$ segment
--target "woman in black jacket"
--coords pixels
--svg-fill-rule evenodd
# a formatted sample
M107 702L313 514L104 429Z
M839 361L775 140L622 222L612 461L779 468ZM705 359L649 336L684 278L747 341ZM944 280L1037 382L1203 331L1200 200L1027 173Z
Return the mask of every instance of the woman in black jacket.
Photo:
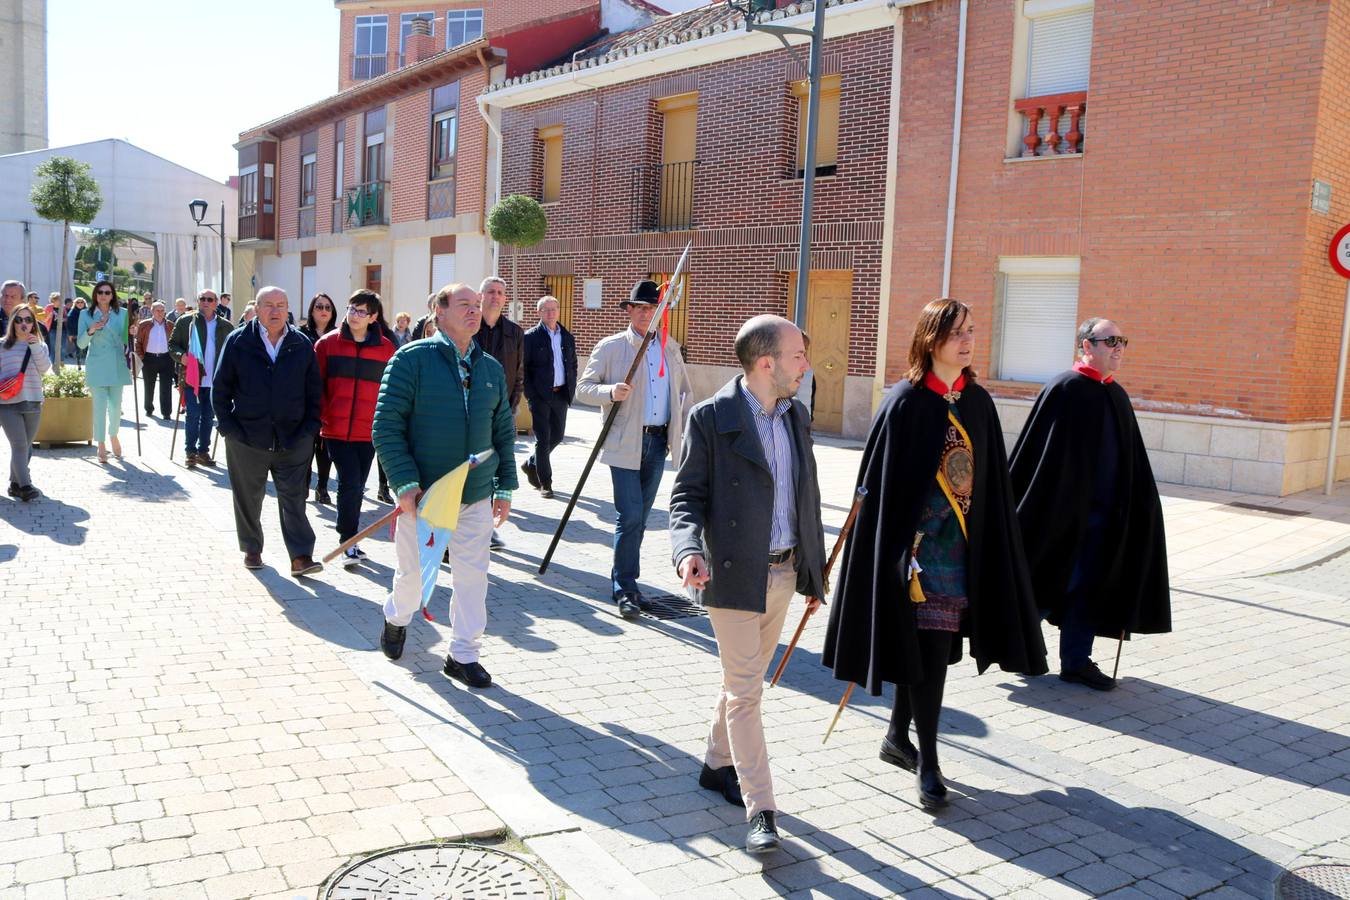
M312 297L306 314L304 324L298 329L313 345L328 332L336 329L337 323L335 306L330 296L321 292ZM332 498L328 491L328 485L332 464L322 438L316 433L314 441L313 460L317 462L317 477L314 501L319 504L332 505Z
M948 665L960 660L965 636L981 673L993 662L1008 671L1035 675L1046 673L1045 650L1018 523L999 417L989 394L974 381L974 321L966 304L943 298L928 303L916 325L909 354L909 371L887 396L874 419L859 473L859 483L869 489L845 550L821 660L838 678L861 684L876 697L885 681L897 685L890 728L881 745L881 759L917 774L919 801L928 810L947 805L946 792L937 759L937 732ZM919 743L916 749L907 735L912 720Z

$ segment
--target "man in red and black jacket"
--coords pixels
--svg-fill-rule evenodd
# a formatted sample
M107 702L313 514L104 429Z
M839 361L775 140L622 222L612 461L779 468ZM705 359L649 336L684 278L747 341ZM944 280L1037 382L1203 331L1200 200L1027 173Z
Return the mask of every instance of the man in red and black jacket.
M344 322L339 329L328 332L314 345L323 385L320 433L338 473L337 526L340 543L357 533L363 492L375 454L372 438L372 424L382 376L386 365L395 352L394 344L385 336L381 301L377 293L358 289L348 300ZM365 555L356 545L346 550L342 563L347 569L356 566Z

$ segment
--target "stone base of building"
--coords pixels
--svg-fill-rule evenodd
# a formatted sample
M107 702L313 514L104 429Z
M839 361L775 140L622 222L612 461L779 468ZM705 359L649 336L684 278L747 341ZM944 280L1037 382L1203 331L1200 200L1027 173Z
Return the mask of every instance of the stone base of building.
M1163 482L1274 496L1281 496L1323 486L1331 431L1329 422L1286 424L1238 420L1135 410L1156 480ZM1031 400L996 398L1009 454L1031 408ZM1342 425L1337 451L1337 480L1350 478L1350 422Z

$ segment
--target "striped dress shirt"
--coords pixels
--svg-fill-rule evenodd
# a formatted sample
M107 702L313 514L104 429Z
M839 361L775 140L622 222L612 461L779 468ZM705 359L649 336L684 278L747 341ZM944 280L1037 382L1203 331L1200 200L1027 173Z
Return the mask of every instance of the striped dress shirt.
M785 417L791 405L790 399L781 398L771 411L766 411L755 396L748 390L742 380L739 389L749 405L758 436L773 480L773 510L771 522L770 553L785 550L797 546L795 497L796 487L796 474L791 437Z

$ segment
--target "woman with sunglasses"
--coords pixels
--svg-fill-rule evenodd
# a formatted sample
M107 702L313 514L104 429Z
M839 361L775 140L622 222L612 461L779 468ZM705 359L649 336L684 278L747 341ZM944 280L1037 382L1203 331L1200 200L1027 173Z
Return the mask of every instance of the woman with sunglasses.
M315 345L326 334L334 330L337 325L334 301L325 293L320 292L313 296L307 310L304 324L298 329ZM317 465L317 477L314 501L319 504L332 505L332 498L328 491L328 486L332 463L321 435L315 435L313 458Z
M86 382L93 400L93 431L100 463L106 463L108 458L105 437L111 442L114 455L122 459L122 449L118 436L124 387L132 382L126 359L126 350L128 342L128 319L111 282L104 280L94 285L92 306L81 313L76 342L80 348L87 350L86 368Z
M1116 378L1129 341L1115 322L1095 317L1085 320L1077 331L1078 357L1072 368L1051 379L1041 390L1011 455L1011 476L1037 603L1050 623L1059 627L1060 680L1106 692L1117 684L1091 660L1094 638L1122 639L1133 633L1159 633L1171 631L1169 580L1162 509L1151 466L1129 396Z
M868 489L845 550L821 660L838 678L863 685L875 697L887 681L897 686L889 729L880 746L880 759L917 774L918 800L925 809L939 809L949 803L937 755L937 734L948 665L960 660L964 637L981 673L992 663L1005 670L1033 675L1046 672L1044 644L1017 522L1000 421L990 395L974 381L974 318L966 304L946 298L927 303L913 332L906 376L888 394L874 418L858 479ZM912 721L919 746L908 738Z
M381 301L377 293L358 289L347 301L345 320L340 329L330 332L314 346L323 387L321 414L321 433L338 473L337 530L340 544L357 533L363 491L375 454L372 438L372 424L383 371L396 349L384 332ZM342 561L345 568L357 566L366 555L354 546L346 551Z
M32 484L29 469L32 445L39 426L43 396L42 375L51 369L51 362L47 347L40 334L35 313L27 306L18 306L9 320L4 337L0 342L0 385L8 382L22 372L24 376L22 387L14 396L0 399L0 424L10 445L11 456L8 495L29 502L41 494Z

